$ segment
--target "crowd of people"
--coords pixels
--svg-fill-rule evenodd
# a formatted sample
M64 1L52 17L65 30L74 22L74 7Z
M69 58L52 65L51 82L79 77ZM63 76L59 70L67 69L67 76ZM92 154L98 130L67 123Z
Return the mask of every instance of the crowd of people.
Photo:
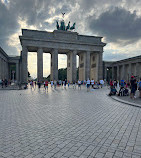
M121 80L120 82L116 80L110 80L109 84L108 82L107 84L106 80L94 81L94 79L90 79L82 81L81 80L75 81L72 82L72 83L66 79L62 81L60 80L56 81L55 79L54 81L52 80L49 82L48 80L42 81L44 82L39 81L35 81L31 80L29 81L31 88L36 88L36 84L37 85L39 89L40 89L43 84L44 88L44 89L48 91L48 85L50 84L52 89L53 87L55 89L60 86L62 86L65 90L68 85L68 89L71 83L72 85L75 90L77 86L81 91L81 86L84 85L86 85L87 89L87 91L90 91L90 89L98 89L103 87L103 86L108 84L110 87L110 91L109 95L111 96L112 95L126 96L130 95L131 100L136 98L136 93L137 89L139 92L139 96L141 99L141 77L138 81L135 76L132 75L130 81L126 82L125 80ZM3 79L5 80L0 80L0 84L2 88L6 87L10 85L11 85L11 80ZM24 88L25 90L28 86L28 84L25 84Z
M139 90L139 96L141 99L141 77L138 81L135 76L132 75L130 80L131 81L127 82L123 80L122 80L119 82L115 80L111 81L113 80L110 80L110 91L109 95L111 96L112 95L116 95L116 94L120 96L126 96L130 95L131 100L132 99L135 99L136 97L136 91Z
M86 85L87 89L87 91L90 91L90 88L95 89L101 88L103 87L105 82L103 81L105 80L101 80L96 82L92 79L91 81L90 79L82 81L80 80L76 81L72 81L74 82L70 83L70 81L67 81L67 79L63 80L64 81L58 80L59 81L53 80L55 81L51 80L50 82L48 80L42 81L44 82L37 81L37 82L32 80L30 81L29 81L31 88L36 88L36 84L40 90L41 86L42 85L43 85L45 90L49 91L48 90L48 85L50 84L52 89L54 87L55 89L60 86L64 87L65 90L68 85L68 89L70 85L70 84L72 84L74 90L75 89L76 89L77 86L81 91L81 86L84 85ZM27 87L27 83L24 88L26 89Z

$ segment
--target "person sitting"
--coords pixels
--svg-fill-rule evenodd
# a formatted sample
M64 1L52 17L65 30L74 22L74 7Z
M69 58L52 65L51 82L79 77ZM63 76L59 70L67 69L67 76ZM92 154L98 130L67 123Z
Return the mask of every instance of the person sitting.
M110 91L109 96L114 95L116 95L117 91L115 87L116 86L111 86L111 90Z

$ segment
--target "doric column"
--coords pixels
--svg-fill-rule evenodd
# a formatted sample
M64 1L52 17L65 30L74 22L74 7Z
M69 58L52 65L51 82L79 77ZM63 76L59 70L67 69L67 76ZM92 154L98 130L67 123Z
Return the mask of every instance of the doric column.
M67 80L69 80L71 82L76 81L76 56L77 52L75 49L73 52L69 52L67 55Z
M19 81L19 63L16 63L16 79L18 83Z
M141 75L141 62L139 63L138 61L136 64L136 74L138 81L140 79Z
M125 64L123 64L122 67L122 80L125 80L126 76L125 71Z
M9 78L9 69L8 62L6 62L6 75L7 81Z
M104 77L106 78L103 78L107 80L107 67L106 66L104 67L105 71L104 70L105 74Z
M76 81L76 57L77 51L75 49L72 53L72 81Z
M2 59L0 57L0 79L2 79Z
M103 52L99 52L99 58L98 63L99 61L98 66L98 80L104 79L103 78Z
M43 79L43 49L41 48L40 47L37 51L37 79L38 81L42 81Z
M7 79L7 70L6 61L4 61L4 78Z
M112 66L112 80L116 79L115 78L114 73L114 66Z
M58 78L58 49L53 49L51 53L51 80L56 80L57 82Z
M21 77L22 83L27 83L28 76L28 72L27 65L28 64L27 61L28 50L27 47L23 46L22 49L22 55L21 53L22 61L22 79Z
M2 58L2 79L5 79L4 70L4 60Z
M132 70L131 65L131 63L129 63L128 68L128 80L130 81L131 76L132 72L131 68Z
M117 78L118 82L120 79L120 75L119 72L120 74L119 69L119 65L117 65Z
M85 65L85 77L86 81L88 79L90 79L90 51L88 51L86 52Z
M83 81L82 80L84 81L85 79L85 71L84 73L85 68L84 65L85 67L84 62L84 52L80 52L82 53L79 53L79 80Z

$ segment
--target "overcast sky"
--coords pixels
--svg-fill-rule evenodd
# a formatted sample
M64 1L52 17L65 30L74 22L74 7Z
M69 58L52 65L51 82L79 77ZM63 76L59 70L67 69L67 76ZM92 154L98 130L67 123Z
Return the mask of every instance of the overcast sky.
M75 31L84 35L103 36L103 42L107 43L106 47L104 47L104 52L103 56L104 60L116 60L123 59L134 56L141 55L141 0L77 0L19 0L0 0L0 45L8 55L19 55L21 50L20 42L18 36L21 35L21 28L41 30L52 31L56 28L56 20L60 20L62 17L61 12L65 12L65 19L66 23L71 20L71 24L76 21L76 27ZM29 61L31 61L29 65L30 69L36 65L36 58L33 53L29 53ZM66 67L66 56L59 56L59 67ZM49 65L49 54L44 56L44 61L48 61L48 62L44 64L44 67ZM48 70L44 70L44 74L48 74L50 72Z

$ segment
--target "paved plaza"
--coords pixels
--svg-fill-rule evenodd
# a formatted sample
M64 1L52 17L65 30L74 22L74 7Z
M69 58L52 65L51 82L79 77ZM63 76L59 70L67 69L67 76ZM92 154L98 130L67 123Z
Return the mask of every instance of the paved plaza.
M119 102L106 95L109 91L105 88L95 90L88 92L84 86L81 90L70 88L65 90L61 87L56 89L49 88L49 92L45 92L44 88L33 90L29 89L25 90L0 90L0 158L51 158L104 158L141 158L141 108L135 107L125 104Z

